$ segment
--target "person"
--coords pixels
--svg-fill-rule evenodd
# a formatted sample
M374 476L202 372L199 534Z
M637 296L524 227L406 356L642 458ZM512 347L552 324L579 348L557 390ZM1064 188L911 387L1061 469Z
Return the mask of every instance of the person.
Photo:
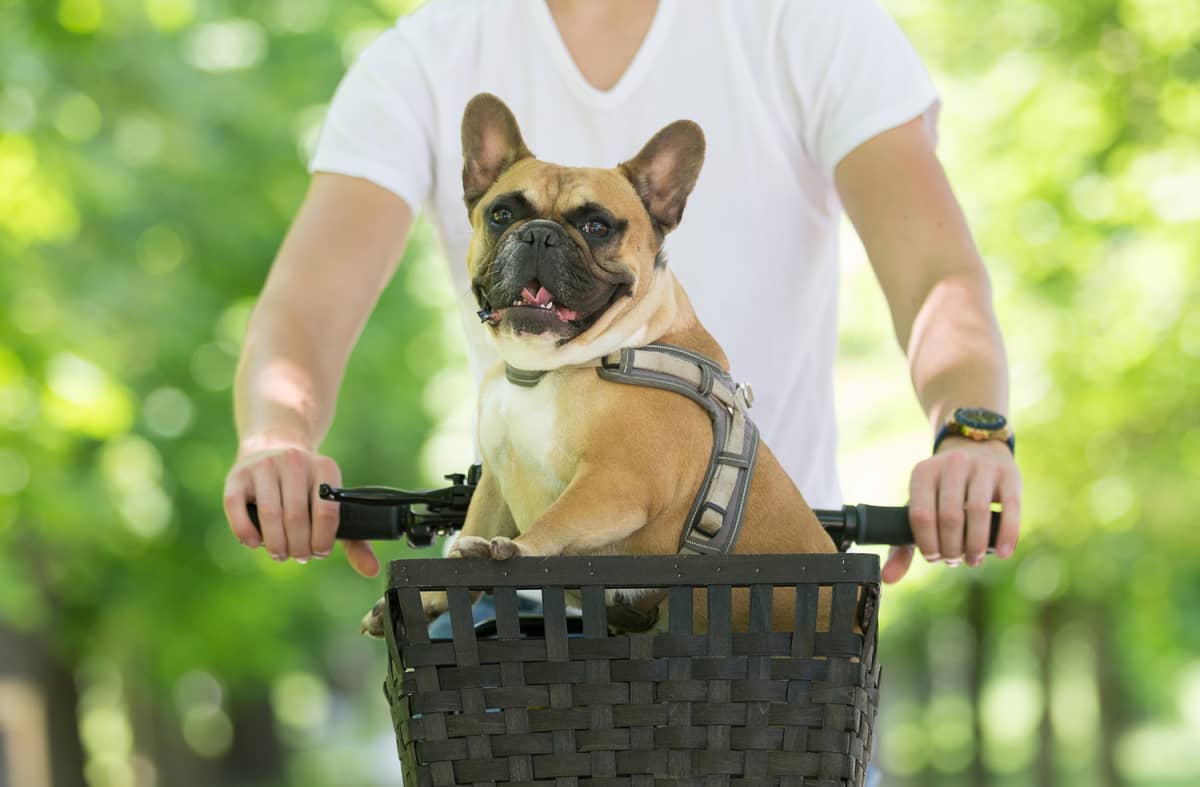
M894 21L872 0L714 1L702 4L665 0L432 0L369 45L344 77L329 110L315 155L310 188L270 270L248 326L234 387L239 448L223 493L232 532L248 547L264 546L276 560L326 557L334 545L337 505L316 497L318 483L341 484L338 465L317 449L330 424L348 354L399 259L416 211L424 209L436 224L457 290L475 375L491 362L466 280L465 251L471 230L462 201L459 123L465 102L477 92L494 92L513 109L529 147L538 158L572 166L612 166L632 156L656 130L681 117L698 121L708 139L707 159L678 230L667 239L667 252L702 321L728 352L735 376L756 386L755 421L812 506L839 507L833 387L837 299L837 234L843 207L864 243L910 366L913 388L936 433L960 406L1008 412L1007 360L991 301L989 278L934 149L940 99L925 68ZM977 565L984 559L992 502L1004 507L995 553L1007 558L1018 538L1021 482L1009 441L968 439L955 431L912 470L908 506L918 548L927 560ZM346 555L357 572L373 577L380 566L367 543L346 542ZM913 560L913 548L898 548L885 561L884 580L899 581ZM256 502L262 525L261 539L246 515L246 503Z

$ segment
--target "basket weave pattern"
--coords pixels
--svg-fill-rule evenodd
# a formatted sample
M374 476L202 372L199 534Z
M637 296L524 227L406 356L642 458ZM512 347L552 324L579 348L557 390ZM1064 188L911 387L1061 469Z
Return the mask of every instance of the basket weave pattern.
M879 671L875 656L879 558L869 555L554 558L507 561L408 560L392 563L389 584L389 672L386 685L407 787L505 784L568 787L842 787L863 785L878 697ZM669 587L669 631L612 635L606 621L605 588ZM429 641L419 591L448 590L453 639ZM522 633L517 614L517 588L542 588L545 632ZM496 637L479 638L471 621L470 589L495 594ZM770 632L772 589L777 586L795 594L795 625L790 632ZM750 588L749 632L731 631L733 587ZM693 633L693 591L707 587L707 632ZM568 590L577 591L582 614L582 635L569 633ZM828 630L818 630L818 592L829 587L832 603Z

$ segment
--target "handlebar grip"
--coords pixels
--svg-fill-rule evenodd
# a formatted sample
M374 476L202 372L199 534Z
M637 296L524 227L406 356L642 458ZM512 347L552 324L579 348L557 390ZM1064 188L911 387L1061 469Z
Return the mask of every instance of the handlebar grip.
M915 541L910 524L908 507L904 506L899 507L879 506L861 504L854 506L847 506L846 516L855 522L853 541L859 544L890 545L912 545ZM993 511L991 515L991 526L989 538L989 549L994 549L1000 523L1001 512Z
M384 506L358 505L350 503L339 503L339 524L337 532L337 539L356 540L396 540L402 538L405 533L402 520L402 510L396 507ZM261 529L256 504L247 504L248 514L254 526L261 534Z

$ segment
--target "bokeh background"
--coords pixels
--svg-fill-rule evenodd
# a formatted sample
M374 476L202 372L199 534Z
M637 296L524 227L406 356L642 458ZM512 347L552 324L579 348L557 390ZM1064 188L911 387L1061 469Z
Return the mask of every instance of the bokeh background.
M415 3L398 0L0 0L0 785L11 787L283 786L394 785L400 778L383 694L384 649L358 636L357 617L378 596L381 584L356 577L341 559L281 566L238 545L223 522L219 493L235 447L229 389L244 324L280 239L307 186L304 164L337 80L364 45ZM885 685L877 759L891 785L1197 785L1200 777L1200 199L1200 0L885 0L927 61L945 98L940 150L988 263L1012 363L1014 417L1026 486L1025 523L1017 556L975 570L920 566L885 594L882 631ZM469 462L472 392L444 265L428 228L421 225L353 356L326 451L340 461L348 483L432 484ZM847 232L838 385L847 499L903 503L909 469L928 452L929 430L913 396L882 298L852 233Z

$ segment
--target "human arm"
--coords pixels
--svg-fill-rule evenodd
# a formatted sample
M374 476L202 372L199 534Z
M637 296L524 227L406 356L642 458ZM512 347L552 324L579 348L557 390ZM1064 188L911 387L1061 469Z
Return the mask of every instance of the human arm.
M847 213L862 240L890 308L895 334L907 356L914 390L935 431L957 407L982 407L1008 413L1008 374L1003 342L992 307L990 282L963 215L934 151L933 136L922 116L867 140L844 157L835 168L835 182ZM1019 528L1021 479L1010 449L1000 441L975 442L959 436L945 439L936 454L916 465L910 480L910 518L918 546L927 559L978 564L987 549L992 501L1004 506L995 553L1006 558L1014 549ZM897 581L909 570L913 549L893 549L884 568L885 581Z
M237 458L225 481L224 505L233 533L251 548L265 542L268 552L278 560L328 555L332 548L337 526L337 505L316 497L318 483L341 484L337 465L316 452L332 421L338 392L351 350L382 291L393 274L412 223L412 210L402 198L364 179L318 171L274 261L249 322L234 383L234 407L239 441ZM373 577L379 570L378 562L366 542L346 542L347 559L359 573ZM245 512L247 503L256 502L263 534L261 540Z

